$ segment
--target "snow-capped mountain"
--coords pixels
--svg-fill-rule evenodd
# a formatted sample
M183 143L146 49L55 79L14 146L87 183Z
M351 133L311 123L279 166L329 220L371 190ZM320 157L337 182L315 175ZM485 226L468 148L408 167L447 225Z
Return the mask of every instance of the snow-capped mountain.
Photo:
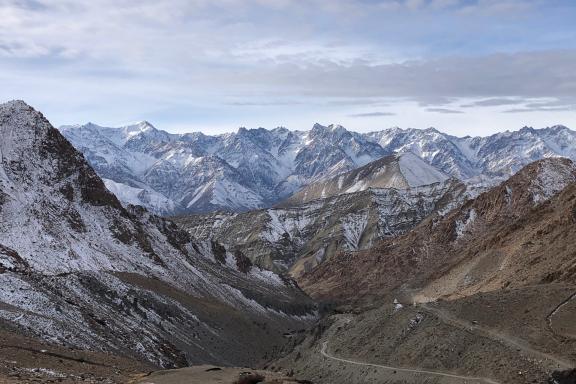
M511 175L530 162L543 158L563 156L576 160L576 132L562 126L540 129L525 128L515 132L505 132L486 137L457 137L445 134L433 128L423 130L395 128L363 134L351 132L338 125L323 126L316 123L310 131L290 131L284 128L266 129L240 129L234 133L210 136L201 133L169 134L145 122L120 128L99 127L93 124L61 127L61 131L85 156L107 185L124 202L141 204L159 214L175 214L205 212L217 210L242 211L270 206L288 197L310 183L327 179L360 167L393 153L412 153L446 174L463 180L473 178L500 180Z
M249 130L242 128L236 133L216 136L209 136L198 133L176 135L157 130L145 122L134 125L118 128L99 127L93 124L61 127L61 131L86 158L104 180L109 188L124 202L141 204L158 213L208 212L218 209L240 211L268 206L289 195L311 181L330 176L362 166L385 155L386 151L360 134L350 132L339 126L322 126L317 124L308 132L290 131L281 127L273 130L257 129Z
M467 179L482 175L490 176L509 177L531 162L544 158L555 157L565 157L576 160L576 132L562 126L554 126L549 128L537 129L525 127L518 131L498 133L487 137L465 137L461 138L445 134L433 128L423 130L394 128L382 131L369 133L365 136L390 151L405 152L412 152L425 160L429 163L454 177L461 179Z
M306 325L314 316L311 301L288 280L256 267L240 252L228 252L215 242L197 242L173 223L149 213L141 207L123 207L78 151L39 113L20 100L0 105L0 287L0 320L22 333L68 347L104 351L147 360L159 366L176 366L191 363L250 364L262 358L265 352L284 343L283 333ZM109 132L106 140L90 127L109 159L131 153L126 151L115 151L122 144L142 148L171 140L166 134L142 125ZM138 159L136 163L125 165L130 172L148 160L141 152L135 152L129 160ZM120 161L108 170L123 170ZM106 159L93 155L92 162Z
M443 182L449 179L450 177L427 163L417 156L410 152L386 156L354 170L323 180L312 183L306 186L286 200L284 204L298 204L321 198L361 191L371 188L382 188L409 189Z

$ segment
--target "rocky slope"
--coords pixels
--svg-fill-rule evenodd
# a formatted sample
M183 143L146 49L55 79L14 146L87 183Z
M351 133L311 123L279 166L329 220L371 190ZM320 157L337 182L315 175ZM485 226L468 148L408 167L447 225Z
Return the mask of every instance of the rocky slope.
M443 216L433 214L405 235L383 241L370 250L338 253L299 278L304 289L317 298L325 301L325 307L336 306L335 313L327 317L283 358L274 363L273 367L291 367L295 372L320 383L351 384L370 382L395 383L459 383L463 381L483 383L572 383L576 374L576 331L573 320L576 310L576 165L567 159L546 159L529 164L508 180Z
M80 348L145 360L157 366L180 366L191 363L211 363L245 365L258 361L284 342L283 333L304 327L314 318L314 304L290 281L255 267L242 255L217 251L208 244L198 243L172 223L149 213L140 207L124 208L82 156L43 116L20 100L0 105L0 286L0 323L9 325L15 332L67 348ZM163 140L163 134L157 133L153 140Z
M146 384L176 384L180 383L193 384L250 384L254 383L269 384L314 384L306 380L302 380L280 373L261 370L255 370L244 368L226 368L204 365L172 370L154 372L140 379L135 381L135 383Z
M381 239L393 237L408 231L433 212L446 212L478 194L480 189L469 186L455 180L447 180L439 183L410 189L376 188L344 194L300 204L241 213L219 213L175 217L175 221L195 238L214 241L225 246L230 252L240 252L249 258L257 265L280 272L288 272L293 276L299 276L340 251L352 251L369 248Z
M395 128L363 134L348 131L339 125L324 126L317 124L309 131L290 131L284 128L239 130L235 133L213 136L196 133L175 135L156 129L147 122L119 128L107 128L91 124L62 127L61 131L87 159L109 187L123 202L140 204L159 214L193 213L220 210L242 211L270 206L291 195L305 185L350 171L393 153L412 153L449 175L458 179L508 177L530 162L543 158L563 156L576 160L576 132L562 126L540 129L525 128L515 132L505 132L486 137L453 137L432 128L424 130Z
M574 328L573 321L553 319L550 326L550 314L565 300L575 294L574 286L543 284L535 286L494 291L451 301L413 305L394 303L394 296L381 297L377 308L355 313L335 314L326 318L289 353L270 367L276 369L292 369L295 375L323 384L403 383L408 384L434 383L439 384L479 383L502 384L569 384L574 382L576 358L576 338L566 338L559 334L558 328L564 326ZM576 312L572 310L569 314L573 317Z
M442 217L433 214L407 234L395 239L382 242L368 251L353 253L339 253L302 278L301 282L307 291L317 296L335 296L357 299L364 294L375 295L401 287L417 289L417 299L427 301L442 297L454 297L503 288L550 282L574 283L575 261L571 243L576 229L574 214L576 194L576 166L568 159L548 159L531 163L501 185L493 188Z

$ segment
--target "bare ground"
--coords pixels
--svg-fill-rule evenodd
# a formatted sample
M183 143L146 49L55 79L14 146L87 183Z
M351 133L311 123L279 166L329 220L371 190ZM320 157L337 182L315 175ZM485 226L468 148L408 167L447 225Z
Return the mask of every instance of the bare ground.
M2 329L0 323L0 384L16 383L125 383L137 374L157 369L149 364L104 353L82 351L51 345L44 342L18 335L6 329Z

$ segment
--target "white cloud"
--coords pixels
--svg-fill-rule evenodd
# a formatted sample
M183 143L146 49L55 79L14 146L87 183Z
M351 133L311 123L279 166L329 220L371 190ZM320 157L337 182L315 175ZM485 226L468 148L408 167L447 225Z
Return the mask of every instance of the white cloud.
M530 17L530 9L544 5L541 0L466 0L383 0L379 1L339 0L163 0L97 0L83 2L68 0L0 0L0 98L7 99L21 97L60 112L55 115L64 123L79 119L131 120L158 116L172 123L176 119L222 119L210 122L220 127L231 122L253 121L248 113L271 113L265 119L294 119L295 111L314 120L313 114L340 113L345 121L355 115L375 113L358 120L368 123L382 116L378 102L387 99L386 113L395 113L403 120L401 103L419 105L419 118L460 119L456 114L428 113L425 108L458 109L465 99L473 100L465 115L506 105L527 109L531 99L552 98L560 105L538 107L542 113L574 104L576 47L569 45L570 30L553 31L549 23L540 29L536 28L542 17L537 11ZM527 16L525 29L509 17L521 9ZM516 35L510 32L511 25L517 27ZM530 50L525 49L526 40L531 42ZM550 43L558 40L563 49Z

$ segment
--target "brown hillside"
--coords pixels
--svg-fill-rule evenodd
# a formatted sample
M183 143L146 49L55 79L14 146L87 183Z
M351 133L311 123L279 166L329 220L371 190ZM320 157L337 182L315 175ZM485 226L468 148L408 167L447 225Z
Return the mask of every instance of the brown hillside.
M576 283L576 168L569 159L545 159L529 165L505 182L443 217L436 215L430 217L406 235L385 241L368 251L338 254L300 279L301 286L314 297L347 301L363 300L402 288L407 292L411 292L418 301L427 301L442 297L461 297L477 292L551 282Z

